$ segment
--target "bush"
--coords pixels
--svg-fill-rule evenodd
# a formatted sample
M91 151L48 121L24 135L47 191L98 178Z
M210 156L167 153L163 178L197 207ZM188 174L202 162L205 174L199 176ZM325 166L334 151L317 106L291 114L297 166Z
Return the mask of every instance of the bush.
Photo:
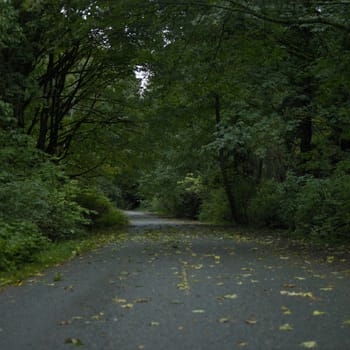
M284 183L277 183L273 181L268 181L261 185L250 204L250 216L257 222L264 225L287 227L294 232L303 236L324 240L339 240L350 239L350 175L342 174L336 174L332 176L324 179L316 178L310 175L302 176L289 175Z
M296 231L304 235L310 235L322 239L350 239L350 175L331 176L326 179L318 179L311 177L307 179L301 188L296 198L295 223Z
M16 131L4 131L0 129L0 219L7 223L14 222L30 222L36 225L42 234L53 240L72 238L79 231L79 227L84 223L83 210L74 200L77 189L77 184L66 177L61 168L52 162L48 156L37 150L31 138Z
M205 221L217 223L223 223L232 221L231 218L231 214L229 205L226 194L222 188L212 188L206 195L204 199L202 204L200 213L199 218L201 221Z
M248 213L249 221L260 226L281 227L285 227L285 222L282 218L280 208L284 193L283 188L281 184L273 180L270 180L260 184L254 197L250 200L248 208Z
M37 253L47 247L48 241L40 232L37 226L31 223L23 221L18 221L6 222L0 219L0 270L9 270L26 263L35 261Z
M85 189L80 192L76 199L79 204L84 208L88 209L89 212L87 216L91 221L93 226L100 227L108 227L118 225L124 225L128 223L128 219L120 210L116 209L108 198L100 192L89 189Z
M71 239L82 233L83 225L89 224L89 219L85 217L88 211L77 204L76 199L79 189L77 184L73 181L65 181L60 188L51 188L48 197L46 198L48 207L47 215L46 219L38 221L38 226L47 237L53 240Z
M144 177L141 182L140 189L141 198L142 197L148 198L142 202L142 206L149 210L157 212L161 214L195 219L198 218L201 202L201 194L202 188L200 176L195 176L191 173L189 173L184 176L180 174L176 174L172 168L166 168L164 169L158 169L150 175Z

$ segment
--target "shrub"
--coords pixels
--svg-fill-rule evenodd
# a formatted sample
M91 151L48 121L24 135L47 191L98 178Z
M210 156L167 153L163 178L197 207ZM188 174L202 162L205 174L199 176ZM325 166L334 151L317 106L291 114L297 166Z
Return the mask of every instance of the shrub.
M80 192L76 199L79 204L84 208L88 209L88 217L91 221L93 226L100 227L106 227L118 225L124 225L128 223L127 217L119 210L115 208L111 202L106 196L99 192L91 189L85 189Z
M90 223L89 219L85 217L88 211L77 204L76 199L78 190L78 185L73 181L65 181L60 188L55 187L50 189L47 199L48 210L46 219L38 221L39 228L44 232L47 237L55 241L69 238L70 239L82 233L82 226Z
M48 241L40 232L37 226L31 223L24 221L18 221L6 222L0 218L0 270L9 270L25 263L32 262L36 260L36 254L47 246Z
M79 231L79 227L84 221L82 208L74 201L77 184L66 177L62 169L51 161L49 157L35 148L33 140L29 136L21 134L18 130L0 130L0 218L5 222L31 222L47 237L54 240L70 238Z
M281 184L273 180L269 180L261 184L260 184L254 197L250 200L248 208L248 213L249 221L260 226L281 227L285 226L285 223L281 216L280 208L284 193L283 188Z
M201 207L199 218L201 221L205 221L217 223L222 223L231 221L231 215L229 205L226 194L222 188L213 188L206 194Z
M141 196L148 199L142 202L142 206L146 208L161 214L179 217L198 218L201 202L201 177L189 173L184 176L176 173L170 168L167 168L156 171L150 175L145 176L141 182L140 191Z
M304 235L310 235L322 239L350 239L350 175L340 175L324 179L318 179L311 177L307 179L305 183L301 188L296 198L295 225L296 231Z

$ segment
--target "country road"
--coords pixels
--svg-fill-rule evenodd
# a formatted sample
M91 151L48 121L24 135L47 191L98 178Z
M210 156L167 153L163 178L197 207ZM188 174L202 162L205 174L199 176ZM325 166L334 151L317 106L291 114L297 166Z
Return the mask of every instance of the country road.
M349 262L343 258L338 260L337 251L322 259L301 249L292 249L275 243L271 236L250 238L237 232L232 228L196 224L190 221L158 218L144 213L127 212L131 220L130 228L125 229L127 239L84 255L30 279L23 286L9 287L0 294L0 350L65 350L75 348L98 350L225 350L239 349L270 350L280 349L289 350L313 348L323 350L350 350L350 287Z

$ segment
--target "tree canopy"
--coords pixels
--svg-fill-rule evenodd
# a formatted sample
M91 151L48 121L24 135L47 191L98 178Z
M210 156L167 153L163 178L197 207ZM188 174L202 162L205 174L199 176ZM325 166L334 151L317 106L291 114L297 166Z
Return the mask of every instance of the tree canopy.
M24 235L31 231L34 242L44 236L53 239L67 236L86 220L86 199L98 201L91 193L102 192L122 208L142 206L174 215L192 217L210 221L222 221L288 228L310 236L349 239L350 167L350 70L350 4L346 1L278 1L260 0L250 1L218 0L186 1L154 0L102 1L63 0L0 1L0 157L1 161L0 182L1 221L5 223L0 239L6 245L19 224ZM51 217L45 227L42 217ZM91 195L79 199L84 190ZM61 231L55 226L66 226Z

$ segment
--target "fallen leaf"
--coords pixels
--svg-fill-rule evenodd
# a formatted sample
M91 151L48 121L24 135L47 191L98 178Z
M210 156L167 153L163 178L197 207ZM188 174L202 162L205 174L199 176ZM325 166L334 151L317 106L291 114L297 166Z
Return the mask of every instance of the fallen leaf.
M292 314L291 310L287 307L286 306L282 306L281 309L284 315L290 315Z
M245 347L249 345L249 343L244 341L241 341L237 343L237 346L241 347Z
M299 345L303 347L305 348L308 348L309 349L317 347L317 342L315 341L306 341L308 342L304 342Z
M199 264L197 265L192 265L193 268L197 270L202 269L203 268L203 264Z
M231 299L232 300L238 298L237 294L227 294L222 297L225 299Z
M333 263L335 259L335 257L333 256L327 256L326 260L328 264L329 263Z
M198 313L196 314L205 313L205 310L201 309L196 309L191 311L193 312L191 313Z
M308 298L315 300L318 299L310 292L294 292L284 291L280 291L280 294L283 295L288 296L292 296Z
M240 269L243 271L251 272L255 270L252 268L244 267Z
M291 284L284 284L283 287L286 288L295 288L296 286L297 285L293 284L289 283Z
M72 322L72 320L61 320L63 321L59 321L58 324L61 326L66 326L71 324Z
M112 299L114 301L112 302L121 303L125 303L128 301L125 299L116 298Z
M145 298L140 298L135 300L134 299L134 303L148 303L149 301L149 299Z
M153 321L151 323L150 321L150 326L155 327L157 327L161 324L159 322Z
M104 314L103 312L99 312L101 313L91 316L92 321L93 320L101 320L103 318Z
M314 311L313 312L313 316L320 316L325 315L328 313L326 312L316 310Z
M257 322L257 320L253 319L252 319L245 320L245 323L251 325L255 325Z
M122 308L129 309L133 308L134 305L131 303L127 303L129 304L121 305Z
M224 317L222 318L221 318L218 320L220 324L221 323L226 323L230 322L230 318Z
M302 280L306 280L306 278L302 277L297 277L299 276L295 277L295 279L302 281Z
M84 346L83 342L80 339L76 338L68 338L65 340L65 344L71 344L75 346Z
M292 326L288 323L285 324L280 326L279 329L281 331L289 331L293 330L293 326Z

